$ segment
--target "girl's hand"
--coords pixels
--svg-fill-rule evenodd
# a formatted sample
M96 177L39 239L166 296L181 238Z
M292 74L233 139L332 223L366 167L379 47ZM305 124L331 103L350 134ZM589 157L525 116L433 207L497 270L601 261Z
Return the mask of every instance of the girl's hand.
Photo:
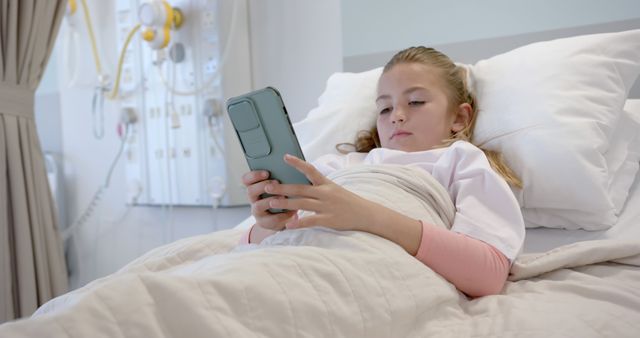
M367 200L339 186L325 177L312 165L291 155L285 155L285 162L304 174L313 185L283 184L275 184L269 183L264 186L266 193L287 196L291 198L269 199L267 208L281 208L291 210L300 210L311 211L316 213L300 218L294 213L292 218L286 224L286 228L297 228L321 225L339 230L363 230L372 222L368 219L378 205Z
M264 193L266 184L279 184L274 180L269 180L269 171L250 171L242 176L242 182L247 188L248 197L251 204L251 213L256 220L256 225L263 228L276 231L283 230L286 222L291 220L292 216L297 212L291 211L275 214L266 211L270 208L269 202L286 198L283 196L272 196L264 199L260 199L260 195Z

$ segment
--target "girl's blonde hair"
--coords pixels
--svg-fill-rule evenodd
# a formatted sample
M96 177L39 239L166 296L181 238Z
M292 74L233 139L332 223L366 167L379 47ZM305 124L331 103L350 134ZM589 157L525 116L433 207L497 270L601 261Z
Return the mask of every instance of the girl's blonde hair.
M418 63L440 69L441 78L446 86L450 107L457 107L461 104L468 103L472 108L471 122L462 130L451 134L449 138L443 140L441 145L436 147L446 147L459 140L471 142L477 114L477 108L474 95L468 89L466 81L466 69L457 65L446 55L432 48L421 47L410 47L395 54L382 70L384 74L397 64L408 63ZM498 173L512 186L522 188L522 182L513 171L508 167L500 153L479 147L486 155L492 168ZM370 131L359 131L355 144L350 144L358 152L368 152L373 149L381 146L376 127L373 127ZM346 153L343 147L348 144L339 144L335 147L342 153Z

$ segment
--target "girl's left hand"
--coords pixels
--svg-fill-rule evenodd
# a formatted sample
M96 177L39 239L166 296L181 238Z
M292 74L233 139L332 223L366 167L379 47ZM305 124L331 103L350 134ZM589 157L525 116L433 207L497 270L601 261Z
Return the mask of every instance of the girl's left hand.
M301 218L296 215L286 225L288 229L315 226L324 226L339 230L363 230L371 222L368 218L373 214L372 210L377 210L375 203L367 200L339 186L329 179L325 177L312 165L292 155L285 155L285 162L304 174L313 185L285 184L270 184L265 187L265 191L271 194L284 195L291 198L274 200L270 202L270 208L311 211L315 213Z

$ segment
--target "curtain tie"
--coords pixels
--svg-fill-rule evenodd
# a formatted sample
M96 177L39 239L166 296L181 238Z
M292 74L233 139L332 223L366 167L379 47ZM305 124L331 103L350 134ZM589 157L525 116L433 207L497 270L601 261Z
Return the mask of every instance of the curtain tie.
M11 85L4 83L0 83L0 114L7 114L30 119L34 119L35 91L27 87Z

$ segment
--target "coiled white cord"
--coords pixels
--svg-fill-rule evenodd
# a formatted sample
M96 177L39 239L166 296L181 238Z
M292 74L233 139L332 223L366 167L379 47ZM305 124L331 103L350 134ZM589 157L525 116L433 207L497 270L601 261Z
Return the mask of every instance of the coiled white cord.
M129 131L129 125L126 123L124 133L121 139L121 143L117 154L112 162L109 170L107 174L103 185L100 186L96 191L88 204L80 215L73 224L62 231L61 235L64 241L71 238L75 233L78 228L85 224L92 215L99 203L104 193L109 186L113 171L122 154L125 147Z

